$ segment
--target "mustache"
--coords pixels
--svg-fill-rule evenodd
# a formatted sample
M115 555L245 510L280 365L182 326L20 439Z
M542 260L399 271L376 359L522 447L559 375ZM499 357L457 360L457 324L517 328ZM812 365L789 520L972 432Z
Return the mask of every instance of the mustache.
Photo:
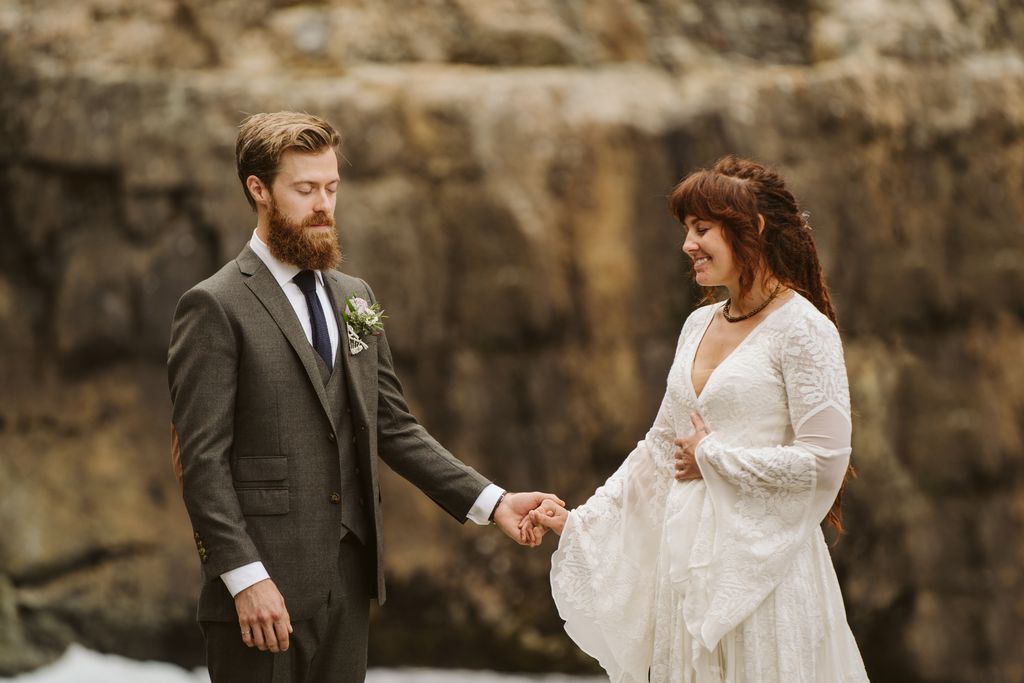
M318 211L306 217L301 223L301 227L324 226L335 227L335 221L333 215L322 211Z

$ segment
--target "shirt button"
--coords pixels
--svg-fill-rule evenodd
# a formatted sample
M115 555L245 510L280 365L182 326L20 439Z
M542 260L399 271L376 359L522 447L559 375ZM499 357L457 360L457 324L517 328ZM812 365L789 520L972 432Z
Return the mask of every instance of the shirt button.
M332 504L336 504L340 503L341 499L341 495L335 491L330 494L330 501Z
M336 443L336 436L334 432L333 431L328 433L327 437L329 442L334 443Z

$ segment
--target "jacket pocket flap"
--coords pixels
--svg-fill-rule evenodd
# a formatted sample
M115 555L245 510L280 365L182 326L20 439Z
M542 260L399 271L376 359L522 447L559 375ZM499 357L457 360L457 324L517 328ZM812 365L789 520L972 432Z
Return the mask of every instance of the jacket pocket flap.
M286 514L290 511L289 493L288 489L245 488L235 490L241 510L246 515L281 515Z
M259 457L241 457L236 460L233 470L233 478L237 481L243 482L266 481L282 481L287 479L288 471L287 456L261 456Z

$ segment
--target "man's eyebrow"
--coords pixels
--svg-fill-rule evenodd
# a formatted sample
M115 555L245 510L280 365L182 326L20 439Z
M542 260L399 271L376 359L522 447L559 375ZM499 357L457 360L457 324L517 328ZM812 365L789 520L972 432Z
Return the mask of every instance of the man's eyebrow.
M296 180L291 183L292 186L306 184L310 185L314 185L321 184L318 181L306 179L304 180ZM322 184L327 185L340 182L340 178L336 178L329 180Z

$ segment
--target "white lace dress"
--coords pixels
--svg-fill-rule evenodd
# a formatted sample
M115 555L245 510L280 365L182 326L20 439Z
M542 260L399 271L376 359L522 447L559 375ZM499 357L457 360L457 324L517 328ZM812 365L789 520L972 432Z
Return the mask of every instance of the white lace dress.
M551 581L554 598L568 633L583 650L598 660L614 682L693 683L843 683L868 680L846 618L841 593L820 526L835 497L849 462L851 425L848 387L840 338L834 325L804 298L796 294L768 315L714 371L698 398L691 383L691 366L698 345L720 304L702 307L691 314L682 329L665 396L653 427L620 467L585 504L571 511L552 561ZM691 410L701 414L710 432L695 452L703 480L675 482L672 439L692 433Z

